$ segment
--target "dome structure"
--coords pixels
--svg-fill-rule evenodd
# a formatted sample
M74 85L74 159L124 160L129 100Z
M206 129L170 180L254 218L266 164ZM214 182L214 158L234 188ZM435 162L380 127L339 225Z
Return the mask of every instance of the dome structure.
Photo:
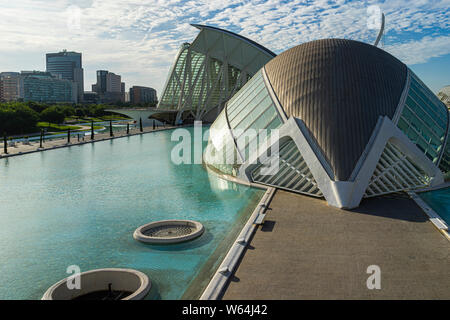
M418 189L443 182L443 173L449 170L449 157L448 138L449 116L447 108L406 65L388 53L374 46L357 41L341 39L323 39L302 44L285 51L270 61L238 92L227 103L224 109L211 127L209 144L204 156L205 163L224 173L252 182L256 182L292 191L325 198L329 204L343 208L352 208L358 206L362 198L411 189Z
M292 116L303 120L332 168L337 180L347 180L363 151L380 116L387 116L392 119L402 93L406 77L406 66L394 57L379 48L357 41L338 39L326 39L311 42L289 49L267 64L265 68L267 77L287 116Z

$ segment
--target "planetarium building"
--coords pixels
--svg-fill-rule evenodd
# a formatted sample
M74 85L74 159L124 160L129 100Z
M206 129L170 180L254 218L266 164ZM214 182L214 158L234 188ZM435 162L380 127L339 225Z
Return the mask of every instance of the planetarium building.
M340 39L326 39L309 42L289 49L268 62L226 103L224 108L211 127L208 145L204 155L204 162L215 171L244 180L317 197L323 197L330 205L341 208L353 208L358 206L362 199L400 191L418 189L442 183L444 174L450 170L450 149L448 141L449 113L446 107L406 65L388 53L372 45L356 41Z

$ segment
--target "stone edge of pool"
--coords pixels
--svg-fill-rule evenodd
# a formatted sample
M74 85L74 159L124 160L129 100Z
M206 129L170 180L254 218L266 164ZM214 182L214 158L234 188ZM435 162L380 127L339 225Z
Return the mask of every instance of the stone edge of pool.
M189 125L185 125L168 127L155 129L153 130L134 133L119 135L110 137L106 137L92 140L84 141L79 141L71 143L64 143L60 145L56 145L49 147L39 148L32 150L8 154L0 154L0 159L8 158L16 156L24 155L33 153L46 151L58 149L67 147L76 146L92 143L105 141L110 140L127 137L163 131L176 129L177 128L183 128L194 126L190 124ZM64 138L60 140L65 140Z
M274 195L276 188L266 186L261 184L251 183L238 179L234 177L221 174L217 174L219 178L243 185L266 190L266 191L255 208L231 247L224 258L210 281L198 300L217 300L220 296L234 271L248 243L258 224L262 223L265 217L265 213L268 206Z
M445 188L450 187L450 182L446 182L438 186L417 191L407 191L407 193L412 200L417 204L428 217L430 221L435 227L439 231L443 234L446 239L450 241L450 235L448 230L448 226L444 220L440 217L438 213L431 208L417 193L420 193L430 191L437 190Z

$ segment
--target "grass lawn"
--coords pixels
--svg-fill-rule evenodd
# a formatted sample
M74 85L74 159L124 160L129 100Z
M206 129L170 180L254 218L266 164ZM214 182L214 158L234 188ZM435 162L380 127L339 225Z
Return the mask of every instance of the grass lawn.
M96 122L100 122L112 120L129 120L131 119L124 116L116 115L106 115L108 116L96 117L75 117L77 116L66 117L65 120L66 123L74 123L72 124L89 122L93 121Z
M43 129L48 128L49 131L67 131L68 129L75 130L81 129L81 127L80 126L66 125L61 125L52 123L44 122L38 122L37 125L38 128L42 128Z
M52 123L44 122L38 122L37 127L40 128L44 129L48 128L48 131L59 132L63 131L67 131L69 129L73 131L78 130L82 131L86 131L91 130L90 126L89 129L79 130L83 127L79 126L69 125L61 125ZM104 126L99 126L94 125L94 130L104 129Z

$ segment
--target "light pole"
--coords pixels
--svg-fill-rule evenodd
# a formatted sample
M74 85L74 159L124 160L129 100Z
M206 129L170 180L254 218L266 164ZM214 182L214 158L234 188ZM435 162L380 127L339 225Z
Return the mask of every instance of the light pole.
M7 154L8 154L7 147L7 142L6 131L4 134L4 153Z
M40 136L40 147L38 148L43 148L43 129L41 129Z

